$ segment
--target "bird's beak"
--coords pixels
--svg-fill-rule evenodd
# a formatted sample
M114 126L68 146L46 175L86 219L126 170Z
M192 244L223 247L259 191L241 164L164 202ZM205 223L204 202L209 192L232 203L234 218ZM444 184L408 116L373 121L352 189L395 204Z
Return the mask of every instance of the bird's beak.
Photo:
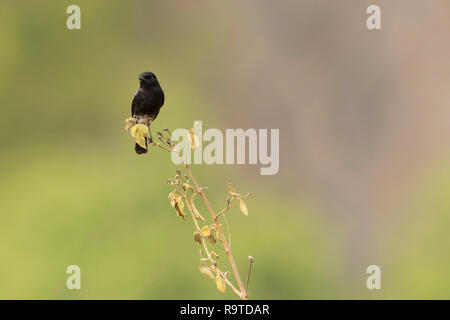
M140 81L144 80L144 77L140 76L138 77Z

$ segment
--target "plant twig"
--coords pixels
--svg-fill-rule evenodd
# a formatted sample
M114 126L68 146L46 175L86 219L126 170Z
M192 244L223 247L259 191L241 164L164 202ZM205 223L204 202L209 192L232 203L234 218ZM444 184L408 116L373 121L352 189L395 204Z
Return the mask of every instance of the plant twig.
M200 187L195 177L190 169L188 164L183 161L183 165L191 180L194 184L198 194L200 195L208 210L215 225L218 232L220 238L224 246L225 252L229 260L232 270L240 291L239 295L242 299L247 300L245 288L244 287L240 276L235 262L232 255L231 250L229 247L221 227L213 210L206 196L203 191Z
M248 296L248 290L249 282L251 274L252 267L253 261L253 257L251 256L248 257L249 265L249 269L247 278L246 287L246 296Z
M196 231L195 240L201 244L206 253L211 264L208 268L216 273L216 283L220 291L224 291L220 282L221 278L241 299L248 300L248 285L252 262L250 262L250 268L247 280L247 289L244 286L231 251L231 237L228 222L224 213L230 209L233 199L237 196L241 202L249 195L241 196L234 192L228 200L226 208L216 214L212 208L210 203L204 192L204 188L200 186L189 166L184 160L180 152L170 138L164 137L163 133L158 132L158 139L162 142L153 142L152 145L170 153L176 152L187 174L184 178L181 174L180 170L177 170L177 175L174 180L168 180L172 184L176 184L177 188L169 196L169 200L179 216L185 219L186 217L183 213L183 202L185 202L196 227ZM214 229L223 245L223 249L227 255L237 286L237 288L227 277L228 272L222 272L217 266L215 258L219 258L216 253L208 249L207 240L208 237L212 244L216 243L214 236L210 233ZM204 203L214 224L214 228L207 226L200 228L197 218L204 220L195 207L193 200L193 196L189 198L186 192L189 190L193 191L193 195L198 194ZM229 236L228 243L221 226L217 219L223 214L225 221ZM189 183L187 177L193 182L193 187ZM191 136L191 145L196 140ZM168 129L164 127L163 131L170 133ZM247 215L247 210L244 203L245 210L241 209ZM206 228L208 236L202 232ZM127 122L127 130L130 128ZM166 144L168 147L161 145Z

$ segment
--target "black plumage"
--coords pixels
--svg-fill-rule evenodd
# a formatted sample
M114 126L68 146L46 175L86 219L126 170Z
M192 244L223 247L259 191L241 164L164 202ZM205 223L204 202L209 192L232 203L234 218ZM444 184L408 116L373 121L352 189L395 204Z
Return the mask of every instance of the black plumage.
M136 124L143 124L147 125L150 131L150 123L155 120L159 113L160 109L164 103L164 93L155 75L151 72L144 72L139 75L140 87L135 94L133 98L131 111L132 117L136 119ZM147 152L147 149L143 148L136 143L135 148L136 153L141 154ZM146 143L152 142L152 137L150 132L149 142L146 138Z

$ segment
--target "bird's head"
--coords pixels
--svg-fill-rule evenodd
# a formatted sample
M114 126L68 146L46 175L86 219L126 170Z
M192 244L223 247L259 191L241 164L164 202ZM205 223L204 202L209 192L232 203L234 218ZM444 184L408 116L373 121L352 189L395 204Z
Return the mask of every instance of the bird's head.
M141 87L151 87L156 84L157 84L157 80L155 75L151 72L144 72L139 75L139 79Z

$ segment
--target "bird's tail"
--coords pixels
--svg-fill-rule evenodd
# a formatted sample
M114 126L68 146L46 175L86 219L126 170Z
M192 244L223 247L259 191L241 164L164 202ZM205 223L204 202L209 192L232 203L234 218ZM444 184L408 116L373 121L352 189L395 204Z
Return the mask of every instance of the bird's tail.
M142 154L147 153L148 150L147 149L142 147L137 143L135 145L135 152L138 154ZM148 142L147 138L145 138L146 142L146 146L148 147Z

